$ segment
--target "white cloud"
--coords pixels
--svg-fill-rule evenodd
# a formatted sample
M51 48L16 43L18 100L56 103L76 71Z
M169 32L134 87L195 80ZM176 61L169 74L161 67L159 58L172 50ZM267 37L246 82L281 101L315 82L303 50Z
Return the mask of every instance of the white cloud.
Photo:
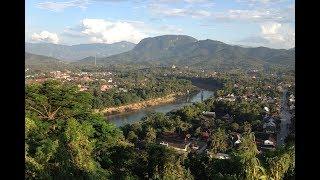
M264 4L273 3L277 3L287 1L285 0L237 0L237 2L253 3L260 3Z
M55 2L48 2L38 3L37 6L39 8L49 10L55 12L60 12L67 8L73 7L77 7L82 9L86 9L88 4L89 4L89 0L73 0L73 1Z
M161 3L174 3L177 2L175 3L179 2L194 3L200 3L207 2L210 0L153 0L154 2Z
M268 22L270 23L265 23L260 26L261 28L261 34L264 39L268 40L271 45L274 45L279 46L285 48L291 48L295 46L295 32L293 28L288 25L285 24L285 25L279 23L273 22Z
M262 8L249 10L231 9L226 12L222 12L214 13L213 16L214 19L222 21L235 21L266 22L270 21L282 23L294 22L294 15L295 17L294 10L294 6L289 6L291 7L279 9L271 8Z
M168 16L172 17L176 16L177 17L184 17L189 16L193 18L198 18L207 17L211 16L211 13L209 11L196 9L192 8L173 8L158 4L151 4L150 3L149 8L153 14Z
M265 22L267 23L262 23L260 26L261 31L260 34L248 37L237 42L244 43L248 44L246 45L259 46L264 46L272 48L282 48L286 49L291 48L295 46L295 31L293 27L292 27L288 24L282 24L275 22Z
M33 33L33 35L31 37L32 41L43 42L48 42L56 44L60 41L59 40L58 35L55 33L51 33L47 31L42 31L38 34L39 33Z
M147 37L147 36L144 32L134 26L136 22L123 22L119 21L115 22L109 21L102 19L85 19L83 20L82 21L82 30L81 32L89 37L91 42L108 43L112 43L122 41L127 41L135 43L139 42L141 39Z
M152 25L152 26L141 21L113 21L102 19L83 19L79 24L73 27L67 27L62 34L64 40L72 42L71 44L74 44L74 42L89 43L112 43L122 41L127 41L137 43L142 39L148 37L156 36L166 34L183 34L183 29L174 25L166 24Z

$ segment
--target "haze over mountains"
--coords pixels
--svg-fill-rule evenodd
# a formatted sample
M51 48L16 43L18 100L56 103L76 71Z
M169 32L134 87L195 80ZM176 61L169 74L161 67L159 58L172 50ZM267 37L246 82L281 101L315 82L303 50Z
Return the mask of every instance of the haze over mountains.
M198 40L192 37L184 35L162 35L164 36L151 37L143 39L131 50L117 54L102 58L97 58L97 65L126 64L156 65L172 65L196 67L212 69L225 70L240 68L241 69L263 68L274 67L281 67L294 69L295 61L295 49L293 48L288 50L284 49L272 49L264 47L249 47L247 48L235 45L229 45L219 41L211 40ZM78 65L94 64L94 57L87 57L71 64ZM94 51L94 45L86 45L82 46L76 46L74 51L85 52Z
M90 56L105 57L124 52L128 51L134 48L135 44L130 42L123 41L111 44L98 43L88 44L70 45L72 46L47 43L25 43L25 52L31 53L33 54L42 55L62 60L69 61L73 61L82 59Z

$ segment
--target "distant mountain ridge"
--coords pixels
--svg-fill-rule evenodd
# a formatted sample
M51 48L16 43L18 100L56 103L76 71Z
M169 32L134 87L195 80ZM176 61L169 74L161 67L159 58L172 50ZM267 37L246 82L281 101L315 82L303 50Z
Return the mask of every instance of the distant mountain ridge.
M122 41L111 44L97 43L90 44L86 44L72 45L71 46L48 43L31 43L25 42L25 52L40 55L51 57L62 60L69 61L74 61L82 59L90 56L105 57L121 53L132 50L136 44L130 42Z
M253 47L247 48L235 45L231 45L218 41L208 39L206 40L198 40L192 37L183 35L164 35L162 36L147 38L142 40L130 51L107 57L97 59L97 63L102 65L113 64L142 64L146 65L150 64L155 65L168 65L172 64L181 65L228 70L226 69L239 68L245 69L252 68L263 68L271 66L294 68L295 62L295 49L293 48L288 50L282 49L274 49L263 47ZM86 58L78 62L80 63L92 63L93 58Z
M67 62L63 61L53 58L45 56L32 54L26 52L25 55L25 67L28 68L35 70L43 70L48 71L57 70L70 69L74 69L73 65L71 65Z

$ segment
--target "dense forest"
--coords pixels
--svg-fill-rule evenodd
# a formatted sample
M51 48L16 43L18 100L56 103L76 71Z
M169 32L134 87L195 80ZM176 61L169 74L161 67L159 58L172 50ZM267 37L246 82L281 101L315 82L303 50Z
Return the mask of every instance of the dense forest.
M194 91L197 89L189 80L173 78L161 77L149 77L141 76L140 74L136 75L130 74L121 74L117 80L122 85L117 89L111 89L104 92L100 91L100 86L90 85L91 89L90 93L92 93L94 98L92 104L93 108L101 108L117 106L129 104L147 100L157 98L163 97L167 95L172 94L176 95ZM121 88L121 90L118 89Z

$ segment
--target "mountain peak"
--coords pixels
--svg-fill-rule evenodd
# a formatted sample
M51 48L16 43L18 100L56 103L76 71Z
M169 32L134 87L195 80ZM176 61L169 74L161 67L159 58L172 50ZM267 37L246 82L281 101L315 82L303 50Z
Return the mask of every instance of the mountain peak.
M190 36L184 35L163 35L161 36L151 37L143 39L138 43L134 49L136 51L143 51L147 50L152 51L162 51L167 50L172 47L195 42L198 40Z

